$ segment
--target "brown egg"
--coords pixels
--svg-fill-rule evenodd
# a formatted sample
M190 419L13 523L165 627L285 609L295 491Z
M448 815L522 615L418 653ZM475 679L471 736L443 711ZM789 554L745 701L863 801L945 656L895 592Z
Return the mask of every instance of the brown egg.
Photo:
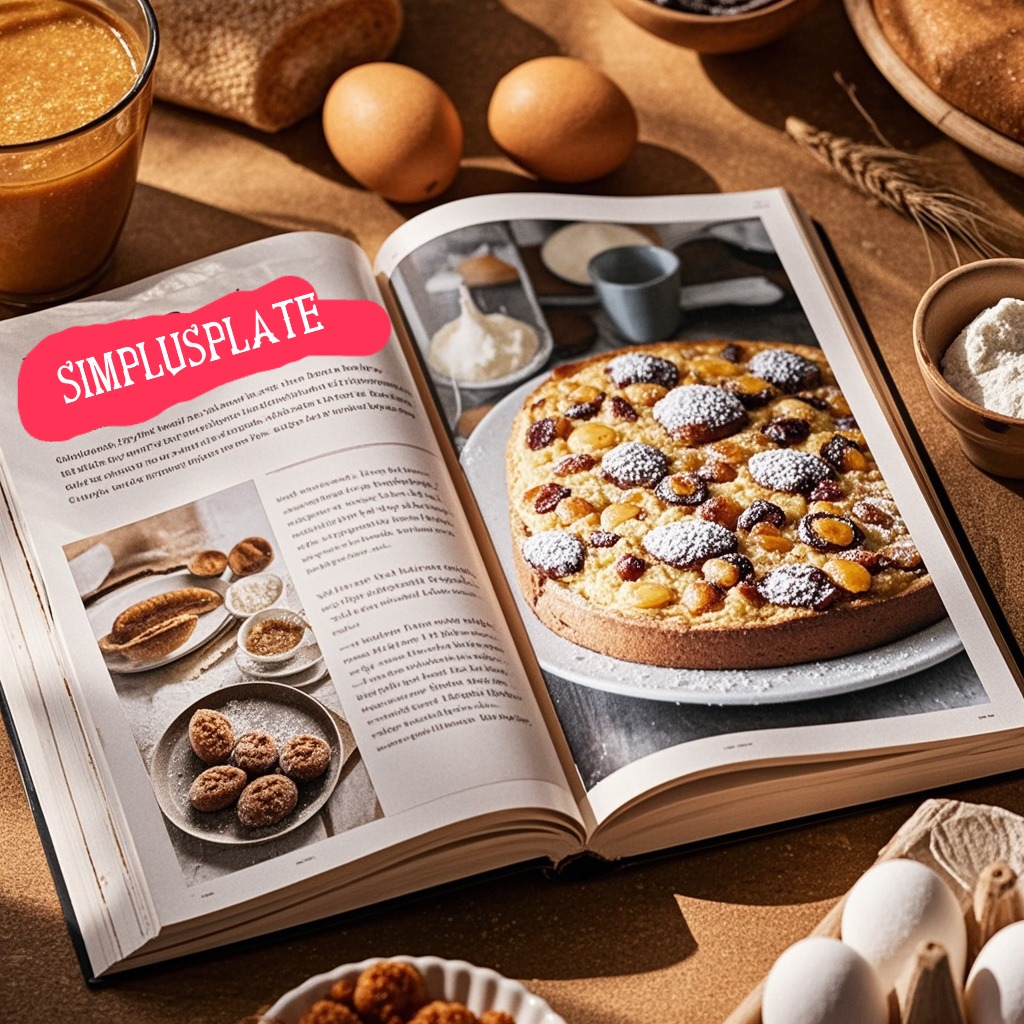
M488 111L488 127L496 143L518 164L541 178L557 182L582 182L608 174L627 160L636 145L638 127L635 112L622 90L602 72L572 57L550 56L527 61L506 74L498 83L492 95Z
M446 93L426 75L406 66L384 62L374 62L354 67L336 80L327 95L323 110L323 125L326 142L337 161L359 183L392 201L409 203L432 199L449 187L457 174L463 146L463 129L458 113Z

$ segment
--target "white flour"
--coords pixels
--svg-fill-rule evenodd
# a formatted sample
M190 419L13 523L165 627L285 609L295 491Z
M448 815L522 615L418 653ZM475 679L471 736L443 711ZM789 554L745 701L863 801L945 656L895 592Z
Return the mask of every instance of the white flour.
M1005 298L981 314L955 339L942 358L941 367L944 378L957 391L966 398L987 409L1011 417L1024 418L1024 300Z

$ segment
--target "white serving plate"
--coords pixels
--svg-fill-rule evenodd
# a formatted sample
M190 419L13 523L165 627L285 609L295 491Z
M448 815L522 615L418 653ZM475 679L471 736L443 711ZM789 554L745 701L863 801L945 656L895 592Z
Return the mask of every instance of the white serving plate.
M513 1016L517 1024L566 1024L563 1018L554 1012L544 1000L530 992L519 982L507 978L490 969L478 967L461 960L447 960L432 956L421 957L397 955L389 957L370 958L358 963L342 965L331 971L312 977L277 1000L263 1016L289 1024L296 1024L313 1003L322 998L336 981L346 979L354 982L361 972L375 963L385 960L407 963L416 968L423 976L428 998L463 1003L477 1015L489 1010L505 1011Z
M713 705L761 705L827 697L873 687L938 665L962 650L962 645L948 617L911 636L873 649L825 661L815 661L775 668L728 670L677 669L636 664L594 652L566 640L543 625L523 599L515 582L505 478L505 451L513 420L526 397L541 382L543 375L521 386L496 406L473 431L462 452L461 461L506 574L541 668L572 682L620 695L682 703ZM949 671L957 671L958 662L953 662Z

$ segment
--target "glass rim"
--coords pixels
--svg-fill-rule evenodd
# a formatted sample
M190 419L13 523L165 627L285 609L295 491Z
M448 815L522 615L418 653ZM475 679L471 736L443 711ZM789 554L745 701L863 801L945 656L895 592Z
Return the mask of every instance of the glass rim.
M119 101L106 111L82 125L59 134L25 142L6 144L0 144L0 155L20 152L69 140L88 132L111 120L130 106L143 90L150 79L155 66L159 45L159 31L156 17L149 0L133 0L142 11L149 33L149 43L144 61L133 85Z

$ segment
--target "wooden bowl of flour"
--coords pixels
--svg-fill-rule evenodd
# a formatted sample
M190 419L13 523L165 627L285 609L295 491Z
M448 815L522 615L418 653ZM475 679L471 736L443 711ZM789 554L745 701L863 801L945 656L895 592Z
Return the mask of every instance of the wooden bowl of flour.
M956 429L961 447L969 459L983 471L1002 477L1024 478L1024 420L990 410L963 396L944 378L941 368L942 357L953 342L976 318L1005 298L1024 299L1024 260L1005 258L979 261L957 268L936 281L921 299L914 319L913 332L916 357L930 395L941 413ZM1016 385L1024 390L1024 377Z

